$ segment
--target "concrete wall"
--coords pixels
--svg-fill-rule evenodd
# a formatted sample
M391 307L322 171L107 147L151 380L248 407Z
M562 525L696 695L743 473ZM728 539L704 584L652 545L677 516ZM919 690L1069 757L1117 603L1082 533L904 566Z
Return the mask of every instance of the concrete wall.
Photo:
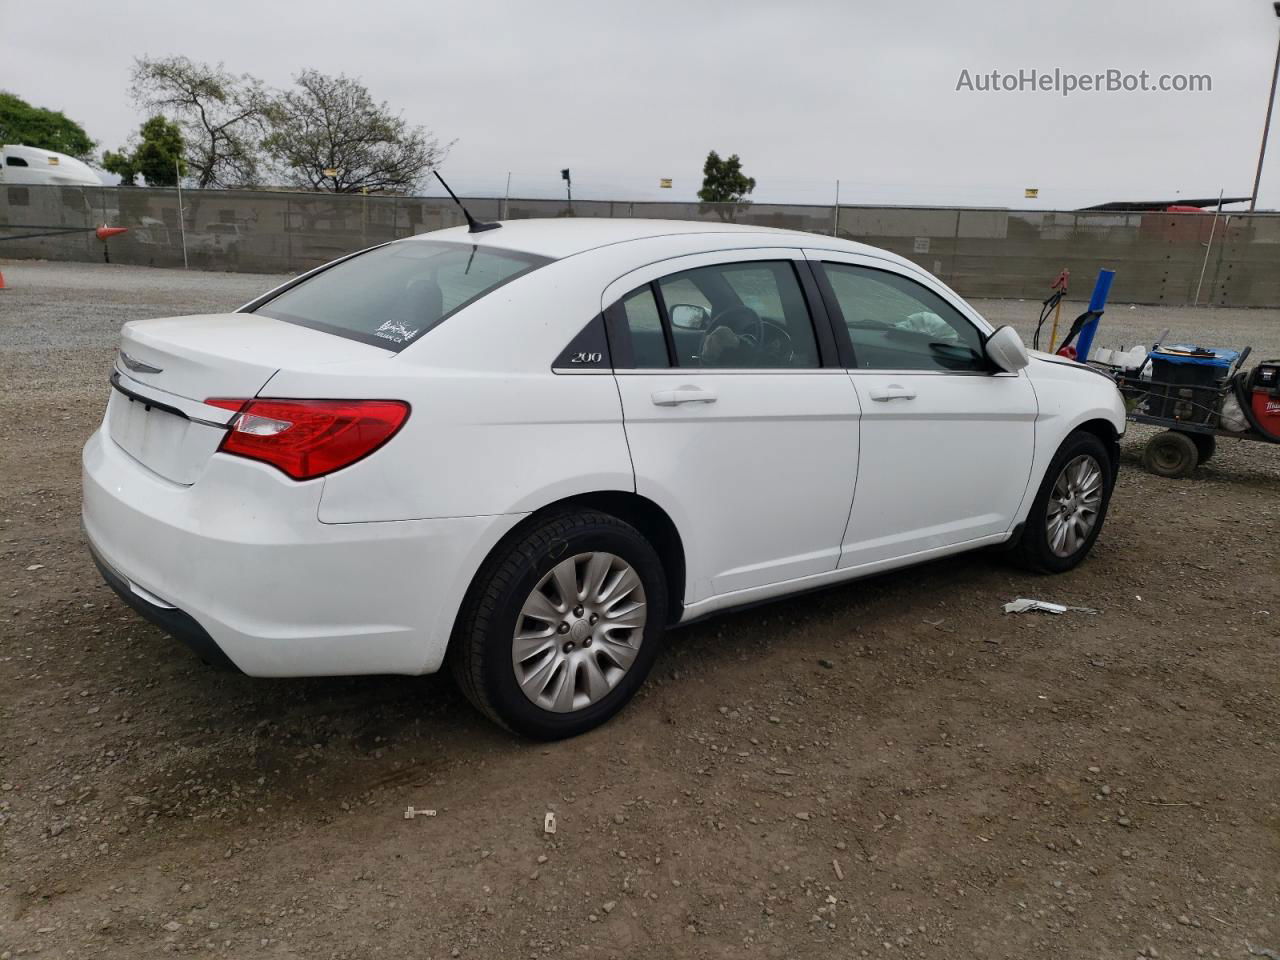
M1117 270L1111 301L1180 305L1192 303L1205 266L1201 303L1236 306L1280 306L1280 214L1230 215L1219 219L1209 246L1212 214L1032 212L986 209L842 206L838 214L838 234L905 255L968 296L1044 298L1050 281L1065 267L1071 269L1073 297L1086 298L1100 266ZM183 193L187 256L192 269L296 273L367 245L463 223L460 213L447 199L250 191L191 190ZM112 262L172 267L184 264L176 191L158 188L0 187L0 257L101 261L105 248L87 229L101 223L130 227L129 233L109 241ZM831 207L759 204L727 210L696 203L574 201L571 211L564 201L468 199L473 214L482 219L570 216L641 217L740 222L829 234L836 228L837 212ZM27 237L65 227L81 231Z

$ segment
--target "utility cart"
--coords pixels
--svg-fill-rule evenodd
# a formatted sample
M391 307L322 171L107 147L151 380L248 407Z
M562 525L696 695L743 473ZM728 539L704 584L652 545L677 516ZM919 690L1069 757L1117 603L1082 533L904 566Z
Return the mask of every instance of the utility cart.
M1117 367L1096 360L1091 363L1113 375L1125 401L1129 421L1167 428L1147 442L1142 458L1145 468L1163 477L1185 477L1214 454L1218 437L1280 444L1280 361L1263 361L1248 372L1242 369L1251 348L1240 351L1202 348L1184 344L1156 345L1136 368Z

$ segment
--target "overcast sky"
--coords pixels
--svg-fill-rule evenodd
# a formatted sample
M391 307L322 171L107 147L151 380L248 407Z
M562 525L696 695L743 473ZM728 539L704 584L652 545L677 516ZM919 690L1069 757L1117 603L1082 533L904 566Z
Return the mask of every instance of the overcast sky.
M1280 25L1269 0L1092 0L1050 4L1020 0L732 0L641 0L637 2L450 0L345 3L223 0L215 5L140 1L63 4L0 0L0 85L37 104L64 110L105 148L121 145L143 119L128 98L131 57L180 54L252 73L279 87L303 67L360 77L374 94L455 145L443 169L459 193L502 193L510 170L513 196L559 191L559 168L572 168L576 197L690 199L698 187L707 149L740 154L763 202L830 202L838 177L843 201L1067 208L1112 200L1250 193ZM1045 71L1210 74L1211 93L957 92L961 73ZM1280 207L1280 117L1276 118L1259 206ZM674 178L673 190L658 190L660 177ZM1026 187L1038 187L1039 200L1024 200Z

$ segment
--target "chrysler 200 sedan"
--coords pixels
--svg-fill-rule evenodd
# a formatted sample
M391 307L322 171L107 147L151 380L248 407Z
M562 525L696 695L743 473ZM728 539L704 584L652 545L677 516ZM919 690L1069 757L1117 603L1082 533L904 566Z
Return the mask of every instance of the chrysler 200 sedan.
M1032 569L1058 573L1081 563L1101 531L1116 475L1124 408L1111 380L1064 358L1028 353L1011 327L994 328L945 285L904 258L864 245L798 232L706 223L576 219L509 222L480 233L458 227L381 245L312 271L231 312L126 323L104 421L83 450L83 521L93 555L108 583L138 611L188 643L205 661L261 677L434 672L447 665L474 706L514 732L545 739L575 735L605 721L633 696L659 653L667 627L723 610L999 543Z

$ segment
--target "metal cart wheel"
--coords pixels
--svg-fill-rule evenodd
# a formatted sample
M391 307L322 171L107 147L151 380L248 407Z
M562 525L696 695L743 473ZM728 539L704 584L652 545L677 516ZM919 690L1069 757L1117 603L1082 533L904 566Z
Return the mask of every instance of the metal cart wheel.
M1199 462L1200 456L1197 445L1189 434L1176 431L1167 430L1150 439L1144 450L1142 460L1145 468L1156 475L1169 478L1184 478L1190 476Z
M1194 434L1188 434L1197 448L1199 464L1202 464L1210 460L1213 456L1216 450L1216 440L1215 436L1208 434L1192 433Z

